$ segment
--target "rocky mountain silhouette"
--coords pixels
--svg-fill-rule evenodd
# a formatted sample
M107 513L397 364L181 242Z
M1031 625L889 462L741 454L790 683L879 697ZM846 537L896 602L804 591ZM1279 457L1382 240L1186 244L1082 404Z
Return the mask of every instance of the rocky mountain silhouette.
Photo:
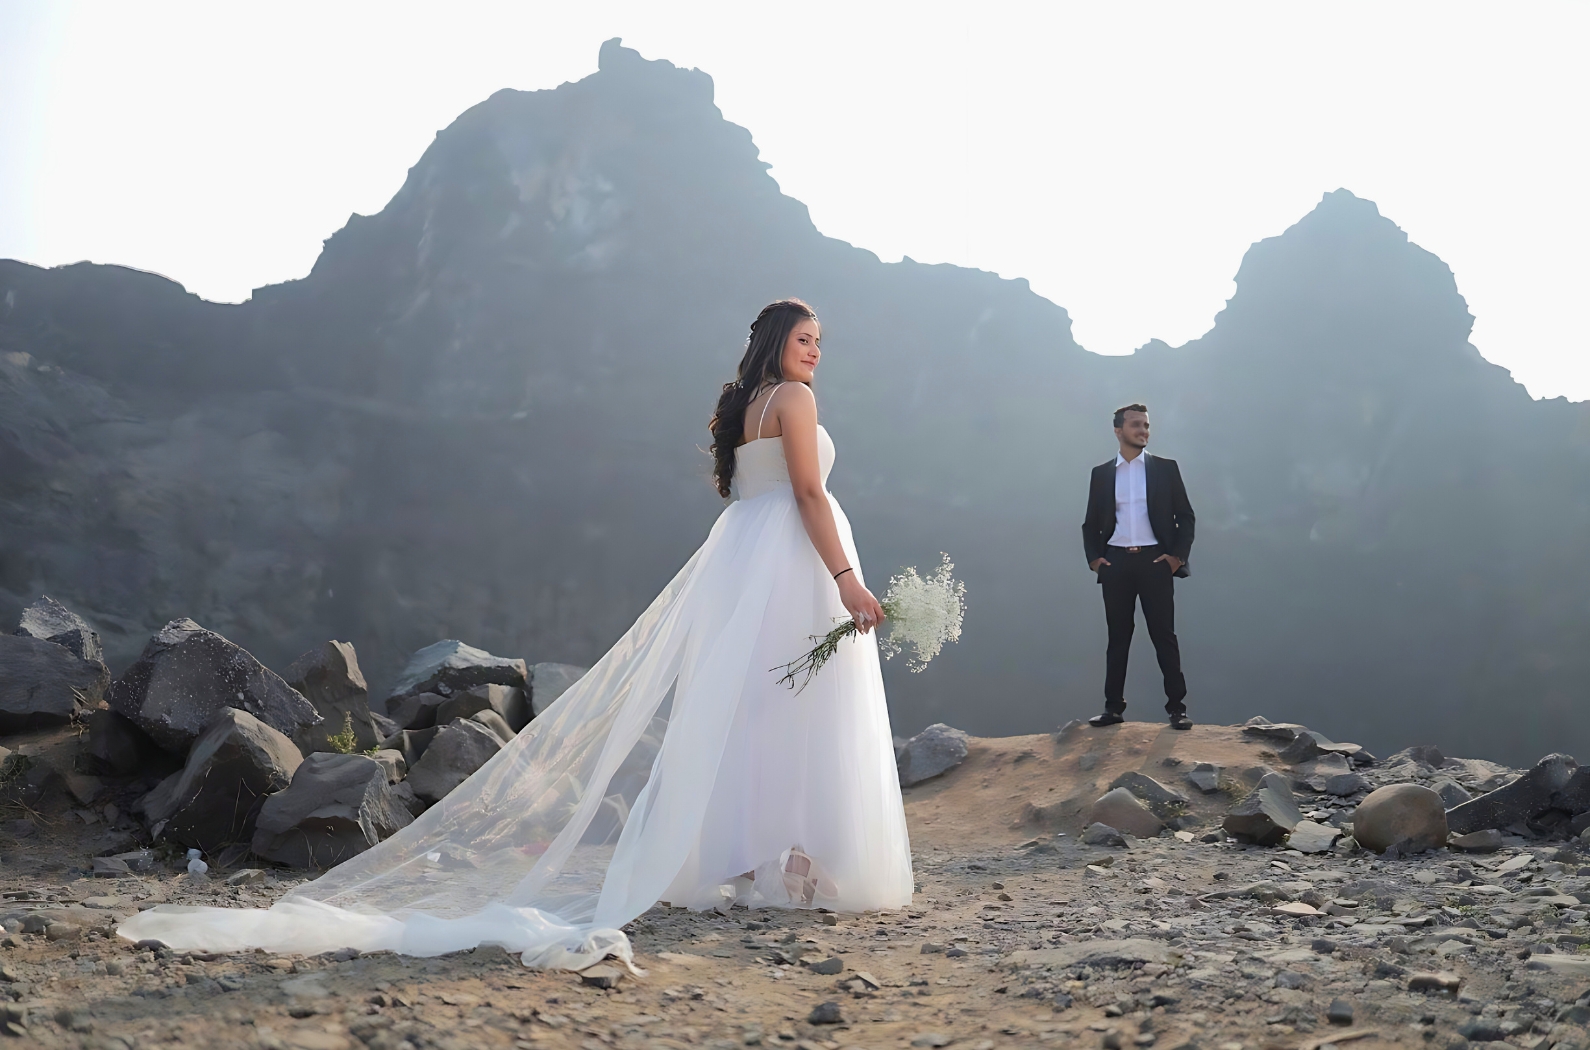
M1524 764L1546 750L1585 750L1590 565L1578 552L1590 530L1590 406L1534 399L1467 342L1472 320L1449 269L1365 201L1338 189L1293 227L1247 252L1234 295L1207 335L1179 348L1153 342L1127 358L1097 357L1073 342L1068 314L1018 281L947 265L894 264L817 231L803 205L779 192L747 131L722 119L709 77L607 42L596 74L549 91L499 91L439 133L388 206L335 232L307 278L261 289L243 305L209 304L155 275L115 266L0 267L0 621L46 592L89 618L118 673L167 620L188 615L278 668L330 636L354 642L377 696L411 651L445 636L527 659L588 662L603 652L698 545L722 505L708 483L706 420L761 304L787 294L814 302L826 327L819 404L840 450L831 485L851 515L874 586L897 567L953 554L971 599L964 638L920 676L886 667L897 732L944 720L979 734L1033 732L1094 711L1102 693L1104 619L1078 535L1088 468L1114 454L1109 412L1129 400L1150 404L1157 452L1179 460L1200 519L1193 577L1180 588L1180 630L1196 720L1294 719L1386 750L1419 741ZM1151 652L1144 637L1128 683L1129 717L1159 717Z

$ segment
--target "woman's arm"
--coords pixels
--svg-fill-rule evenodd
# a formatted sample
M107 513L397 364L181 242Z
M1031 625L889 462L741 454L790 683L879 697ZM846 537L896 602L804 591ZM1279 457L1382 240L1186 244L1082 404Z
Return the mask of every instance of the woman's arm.
M774 397L773 412L780 425L781 438L796 502L806 531L816 551L831 575L835 575L842 603L863 634L882 622L884 614L877 600L858 578L852 566L840 540L831 505L822 484L817 438L817 415L815 398L810 389L801 383L790 383Z

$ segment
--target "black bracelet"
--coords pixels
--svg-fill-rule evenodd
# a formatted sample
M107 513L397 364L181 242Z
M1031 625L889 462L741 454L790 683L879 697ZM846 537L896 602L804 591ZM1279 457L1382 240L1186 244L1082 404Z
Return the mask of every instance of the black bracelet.
M848 567L846 569L842 570L838 573L834 574L833 580L834 578L835 582L841 576L848 572L852 572L854 568Z

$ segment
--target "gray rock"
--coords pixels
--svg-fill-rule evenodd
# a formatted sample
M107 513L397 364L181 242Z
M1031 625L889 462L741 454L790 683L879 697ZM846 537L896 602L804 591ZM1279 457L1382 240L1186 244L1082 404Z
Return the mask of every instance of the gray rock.
M1443 777L1436 780L1430 785L1442 799L1444 805L1450 809L1469 801L1474 797L1467 790L1450 778Z
M378 744L383 738L373 720L368 700L368 690L353 644L332 640L301 656L290 665L283 676L290 686L304 696L321 716L322 721L314 725L301 725L293 735L296 743L305 754L333 751L328 739L351 725L355 738L354 749L362 752Z
M1445 847L1448 836L1447 811L1440 797L1435 791L1421 785L1404 783L1378 788L1360 802L1352 817L1353 835L1360 847L1382 853L1395 845L1401 854Z
M1130 771L1120 775L1109 785L1110 789L1122 788L1128 791L1139 801L1146 806L1162 821L1169 821L1185 812L1189 801L1187 797L1146 775L1135 771Z
M1080 838L1081 843L1085 845L1119 847L1125 846L1125 840L1117 829L1100 823L1091 823L1084 830Z
M574 665L551 662L533 664L530 670L529 701L532 717L538 717L559 698L590 669Z
M85 660L65 646L29 635L0 636L0 733L12 733L62 724L84 715L99 704L109 684L109 674L102 662Z
M502 748L502 743L496 735L478 722L467 719L461 719L439 730L416 764L412 766L406 782L420 800L433 803L444 797L483 765Z
M392 715L392 698L431 691L446 696L481 685L493 683L522 688L527 684L527 668L524 660L498 657L454 639L437 642L414 653L390 694L386 713Z
M1196 789L1205 794L1214 793L1220 789L1220 778L1224 768L1211 762L1197 762L1191 771L1187 773L1186 778Z
M387 699L387 714L392 722L405 729L428 729L437 725L437 710L451 698L438 693L422 692Z
M1355 1017L1355 1011L1352 1004L1341 998L1331 1000L1325 1015L1329 1023L1344 1026L1353 1024Z
M138 725L160 746L177 754L185 754L223 709L240 709L290 739L301 726L318 724L320 716L310 702L241 647L187 619L173 620L151 639L136 662L110 686L109 706Z
M403 727L385 715L371 710L371 720L381 740L387 739L401 731Z
M1567 813L1576 815L1590 811L1590 766L1577 769L1565 785L1552 796L1552 807Z
M405 730L382 742L382 750L396 750L401 756L406 768L410 771L418 764L426 749L438 734L440 727L432 726L424 729L414 730Z
M23 611L18 627L14 633L19 636L28 636L63 646L83 661L104 665L104 656L100 638L82 618L45 594ZM102 698L102 694L93 698L95 702Z
M1032 967L1057 970L1083 966L1110 968L1140 964L1169 964L1174 962L1173 949L1162 941L1135 938L1117 941L1084 941L1048 948L1017 950L1004 959L1004 965L1013 969Z
M1263 776L1253 791L1234 806L1223 819L1222 826L1227 833L1242 841L1266 846L1279 844L1297 825L1303 819L1285 777L1270 772Z
M369 756L382 765L386 772L389 783L396 783L405 777L408 767L401 751L396 749L378 749Z
M1307 731L1306 727L1299 724L1289 723L1272 723L1261 717L1257 716L1242 727L1243 735L1276 742L1284 745L1295 741L1299 733Z
M295 772L289 786L266 799L260 810L252 840L252 852L261 857L299 868L328 868L364 851L413 821L409 810L392 798L386 766L370 757L358 754L314 753L306 757Z
M405 808L414 816L420 816L428 807L429 803L417 797L408 782L405 780L391 785L391 796L395 803Z
M1308 820L1300 820L1287 836L1287 846L1306 854L1312 854L1329 852L1342 834L1341 829L1327 826Z
M840 1024L843 1020L839 1002L830 1000L820 1003L810 1011L806 1021L810 1024L815 1025Z
M180 767L180 762L162 749L145 733L126 717L102 707L89 713L87 740L84 749L84 764L93 772L100 775L127 776L138 774L168 775Z
M487 684L455 693L436 709L436 724L445 725L459 718L469 717L481 711L493 711L509 728L510 736L523 729L530 719L530 711L523 689L497 684Z
M944 773L960 764L968 754L968 734L942 723L937 723L929 726L908 740L898 763L899 782L902 787L908 787Z
M1502 829L1514 824L1521 824L1551 809L1553 796L1567 788L1579 766L1570 755L1552 754L1541 759L1535 766L1512 782L1452 809L1447 815L1449 829L1458 835L1489 828Z
M257 815L267 796L287 787L303 758L291 739L245 711L223 706L193 745L184 767L139 801L139 806L157 834L210 854L233 842L249 840L253 834Z
M1356 794L1369 791L1372 785L1365 777L1357 773L1347 773L1334 776L1327 779L1324 785L1324 793L1337 797L1349 797Z
M1449 847L1466 852L1481 853L1490 853L1500 849L1505 842L1505 838L1500 831L1492 829L1450 836L1448 842Z
M508 744L516 735L507 722L496 712L490 709L484 709L476 712L469 716L468 720L476 722L484 726L496 736L502 744Z
M1090 826L1103 825L1122 833L1141 838L1150 838L1158 835L1164 826L1160 818L1141 800L1124 787L1118 787L1109 791L1095 802L1091 808L1087 819Z

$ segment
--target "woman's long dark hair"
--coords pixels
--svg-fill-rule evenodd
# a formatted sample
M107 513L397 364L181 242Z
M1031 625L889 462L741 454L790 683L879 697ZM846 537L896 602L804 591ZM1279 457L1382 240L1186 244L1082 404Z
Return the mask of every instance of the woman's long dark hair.
M720 496L728 498L735 468L735 449L742 443L746 410L750 402L768 385L783 382L782 355L791 330L803 320L818 320L811 306L798 299L783 299L770 304L761 311L751 325L745 353L739 365L736 380L724 385L714 414L708 425L714 440L709 449L714 458L713 478Z

